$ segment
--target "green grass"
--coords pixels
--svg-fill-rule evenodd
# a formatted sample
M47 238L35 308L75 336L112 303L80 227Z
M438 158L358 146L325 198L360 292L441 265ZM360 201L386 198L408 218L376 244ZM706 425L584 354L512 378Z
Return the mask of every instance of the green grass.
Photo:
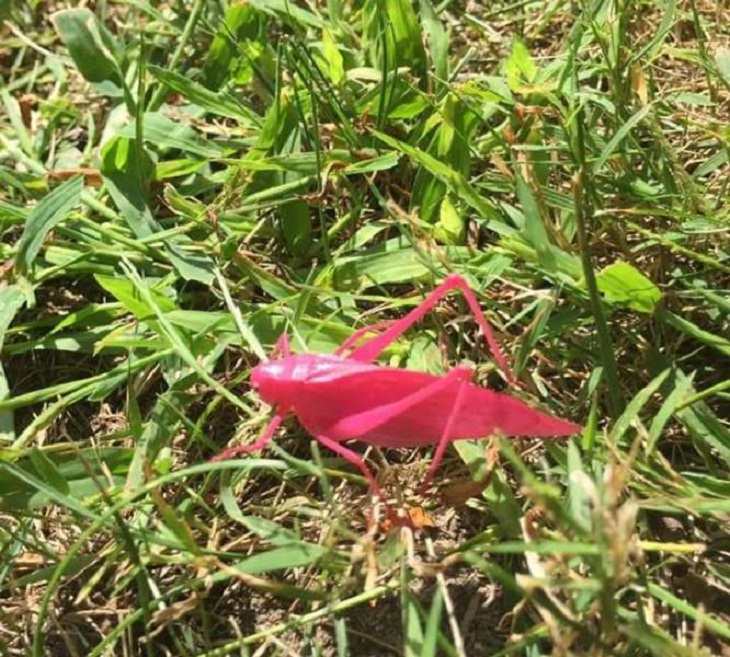
M51 15L47 3L0 2L0 282L0 655L338 655L457 655L715 655L730 646L728 531L730 511L730 296L730 14L722 2L535 1L512 3L411 0L118 1ZM450 448L433 496L416 495L430 450L366 450L367 459L399 506L423 511L435 527L395 530L365 520L371 503L363 477L290 422L267 453L225 462L208 461L225 447L254 440L270 413L247 384L250 370L285 330L296 350L328 353L361 325L405 314L450 271L468 277L523 382L517 397L586 427L573 441L463 441ZM386 352L393 366L442 372L460 362L474 363L480 384L505 388L460 300L452 299Z

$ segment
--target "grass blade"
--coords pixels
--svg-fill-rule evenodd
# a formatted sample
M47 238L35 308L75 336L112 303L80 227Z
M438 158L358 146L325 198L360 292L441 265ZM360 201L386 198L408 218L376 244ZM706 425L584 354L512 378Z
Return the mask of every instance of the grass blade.
M60 185L40 201L27 218L23 232L18 242L15 260L15 265L19 272L24 274L29 272L47 234L56 226L67 217L70 212L80 204L83 187L83 177L75 177Z

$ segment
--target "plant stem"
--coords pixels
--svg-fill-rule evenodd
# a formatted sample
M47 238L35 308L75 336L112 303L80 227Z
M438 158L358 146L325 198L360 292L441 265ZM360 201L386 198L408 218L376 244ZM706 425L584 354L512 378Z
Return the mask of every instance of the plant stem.
M586 163L585 150L585 136L583 107L576 112L576 154L579 168L573 182L573 188L577 234L583 271L598 335L601 359L608 388L607 395L609 410L613 417L618 417L622 407L621 397L614 350L607 322L604 313L594 271L587 235L587 224L594 216L589 192L591 183Z
M168 70L174 70L182 56L183 52L191 37L204 6L206 0L197 0L193 6L177 46L171 58L168 66ZM160 83L149 103L146 111L156 111L163 103L168 90L164 83Z

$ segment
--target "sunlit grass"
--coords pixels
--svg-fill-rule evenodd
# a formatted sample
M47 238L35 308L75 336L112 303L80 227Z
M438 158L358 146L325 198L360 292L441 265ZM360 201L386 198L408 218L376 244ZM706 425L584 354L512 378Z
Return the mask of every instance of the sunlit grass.
M727 541L730 486L728 260L730 144L730 12L719 3L496 3L373 0L95 3L94 11L14 3L0 10L0 289L0 649L3 655L415 655L715 655L729 643ZM358 445L386 492L418 528L391 528L359 472L323 448L291 421L266 453L232 461L210 462L223 448L254 441L271 413L247 384L250 370L286 330L294 350L330 353L359 326L403 316L451 271L470 280L522 383L511 389L490 360L464 305L453 298L386 351L384 363L437 373L469 362L479 383L581 424L584 432L570 441L463 441L450 448L433 496L418 495L430 450L378 450Z

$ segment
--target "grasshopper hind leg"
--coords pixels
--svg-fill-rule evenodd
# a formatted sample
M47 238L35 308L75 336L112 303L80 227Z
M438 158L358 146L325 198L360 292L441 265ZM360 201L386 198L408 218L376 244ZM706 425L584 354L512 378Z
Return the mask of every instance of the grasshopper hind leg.
M376 479L360 455L344 446L340 443L325 436L321 435L315 435L316 439L322 444L329 449L342 457L360 470L367 480L370 486L371 492L385 502L385 497Z

